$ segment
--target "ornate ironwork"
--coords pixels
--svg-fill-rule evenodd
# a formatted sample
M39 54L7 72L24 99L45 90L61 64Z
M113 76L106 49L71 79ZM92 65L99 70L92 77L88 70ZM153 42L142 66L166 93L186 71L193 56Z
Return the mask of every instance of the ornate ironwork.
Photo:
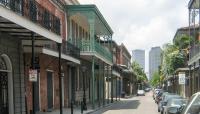
M48 11L43 7L35 1L33 0L0 0L0 5L2 5L9 9L10 9L15 12L19 14L24 16L25 17L38 24L55 33L60 35L60 19L53 14Z
M6 64L3 58L1 56L0 58L0 70L7 70Z
M8 77L6 72L0 72L0 114L8 114L9 113L8 106Z

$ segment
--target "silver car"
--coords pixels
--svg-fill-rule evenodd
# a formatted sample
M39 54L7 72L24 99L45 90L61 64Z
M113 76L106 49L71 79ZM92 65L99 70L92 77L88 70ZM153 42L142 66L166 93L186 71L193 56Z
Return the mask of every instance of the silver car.
M178 111L181 107L186 105L187 103L187 99L175 99L177 98L173 99L173 98L169 100L166 106L164 106L164 114L178 114Z

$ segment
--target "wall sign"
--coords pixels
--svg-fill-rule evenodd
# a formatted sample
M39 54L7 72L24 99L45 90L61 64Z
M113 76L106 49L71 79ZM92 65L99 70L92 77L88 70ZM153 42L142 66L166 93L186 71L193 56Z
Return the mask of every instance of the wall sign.
M33 82L37 82L37 70L29 69L29 81Z
M185 84L185 72L179 72L179 76L178 74L179 78L179 84L181 85Z

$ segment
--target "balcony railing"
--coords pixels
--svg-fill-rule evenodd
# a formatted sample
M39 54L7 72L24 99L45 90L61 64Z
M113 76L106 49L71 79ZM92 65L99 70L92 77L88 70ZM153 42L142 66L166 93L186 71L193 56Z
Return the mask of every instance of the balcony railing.
M95 41L93 44L91 41L87 40L81 40L80 43L80 48L82 52L95 52L99 54L106 59L111 62L112 62L112 56L111 52L104 47L102 45Z
M63 42L61 46L61 50L62 54L69 55L75 58L79 59L80 57L80 49L72 44L66 41L64 42ZM44 48L49 49L53 51L54 51L58 52L58 48L56 44L57 43L53 44L45 45Z
M200 53L200 45L198 44L194 44L196 45L191 45L190 50L190 54L189 52L190 58L188 59L191 59L195 56Z
M23 16L27 18L33 22L38 24L43 27L59 35L60 35L60 19L54 15L49 12L49 11L33 0L0 0L0 5L2 5L7 8L17 13L18 14Z

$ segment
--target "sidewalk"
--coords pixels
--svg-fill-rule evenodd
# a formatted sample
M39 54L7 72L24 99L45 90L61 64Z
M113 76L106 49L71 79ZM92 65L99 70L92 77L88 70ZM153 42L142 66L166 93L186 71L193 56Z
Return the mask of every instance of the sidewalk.
M89 114L93 112L97 111L103 108L108 107L114 104L120 102L118 101L114 101L113 103L107 104L104 106L98 107L98 105L94 105L97 107L94 109L92 109L92 107L89 103L88 108L86 111L83 111L83 114ZM60 110L54 110L51 112L38 112L35 114L60 114ZM81 109L79 106L77 109L77 107L73 109L73 114L81 114ZM63 110L63 114L71 114L71 109L69 108L64 108Z

